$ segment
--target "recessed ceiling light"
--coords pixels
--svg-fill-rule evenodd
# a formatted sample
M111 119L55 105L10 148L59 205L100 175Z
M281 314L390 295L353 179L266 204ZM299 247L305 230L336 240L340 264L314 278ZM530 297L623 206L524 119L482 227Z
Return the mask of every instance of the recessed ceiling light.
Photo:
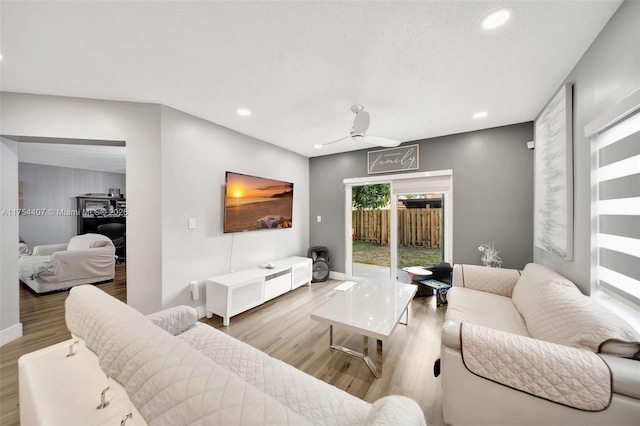
M320 144L315 144L314 143L313 148L317 149L321 149L322 147L322 145Z
M507 9L501 9L496 11L495 11L485 17L482 22L482 28L487 30L494 29L504 24L510 17L510 11Z
M484 118L489 114L485 111L480 111L482 112L478 112L472 115L474 119L479 119Z
M251 115L251 111L247 109L243 108L241 108L237 110L237 114L243 116L249 116Z

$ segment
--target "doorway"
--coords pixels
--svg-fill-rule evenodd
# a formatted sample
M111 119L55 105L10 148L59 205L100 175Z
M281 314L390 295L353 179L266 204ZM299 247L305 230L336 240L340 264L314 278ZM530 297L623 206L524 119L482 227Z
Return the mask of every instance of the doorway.
M398 195L397 211L398 219L398 236L397 240L398 262L397 266L398 270L413 267L431 268L444 260L444 220L443 207L444 195L439 193L420 193L418 194L410 194Z
M357 251L361 249L362 242L358 242L358 229L362 223L354 212L353 201L354 188L370 185L389 184L388 220L382 217L369 221L374 229L380 229L388 223L388 238L380 240L388 241L389 265L375 265L380 267L376 276L380 279L395 279L406 262L429 262L430 259L452 263L452 215L453 211L452 200L453 188L452 181L453 175L452 170L437 171L349 179L344 180L345 190L345 219L346 273L347 279L363 276L362 270L372 272L374 268L363 266L360 261L362 257ZM418 212L414 209L407 209L406 204L429 204L428 209L434 209L431 213ZM436 245L435 250L414 249L409 247L423 247L426 241L427 245ZM410 251L416 251L422 255L416 258L410 255ZM382 257L385 252L379 247L375 247ZM402 209L415 211L407 213L397 213ZM408 199L417 199L417 202L407 202ZM432 231L431 222L436 227ZM425 231L429 232L425 240ZM426 220L431 221L427 227ZM354 258L354 247L357 255Z
M390 239L391 231L390 216L391 182L385 182L372 184L356 185L352 186L352 201L351 206L352 228L352 269L354 277L365 278L391 278L391 252Z

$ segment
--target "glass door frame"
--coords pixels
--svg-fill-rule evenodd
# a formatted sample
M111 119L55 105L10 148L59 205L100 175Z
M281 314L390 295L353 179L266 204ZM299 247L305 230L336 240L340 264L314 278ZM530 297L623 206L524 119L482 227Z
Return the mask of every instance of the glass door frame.
M444 193L443 202L444 215L443 219L444 252L444 261L453 265L453 235L452 231L453 217L453 170L444 170L403 174L399 175L386 175L361 178L354 178L344 179L345 207L345 271L346 279L353 279L353 247L352 198L352 186L359 186L384 183L389 183L391 187L390 208L390 268L391 277L397 276L398 245L397 224L397 204L398 196L415 193ZM413 183L419 186L424 185L424 188L416 190L406 190L400 188Z

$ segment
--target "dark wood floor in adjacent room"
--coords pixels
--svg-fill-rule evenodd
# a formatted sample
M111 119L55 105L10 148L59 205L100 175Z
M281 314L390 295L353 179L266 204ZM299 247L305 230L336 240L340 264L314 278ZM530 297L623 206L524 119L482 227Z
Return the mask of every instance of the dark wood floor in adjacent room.
M440 345L440 331L446 307L435 308L435 298L417 298L412 301L408 326L399 325L384 346L383 378L375 379L361 360L329 349L328 327L310 319L310 312L325 302L339 281L316 282L310 287L304 286L249 311L231 318L230 326L223 327L221 318L214 316L210 321L203 317L201 321L219 329L303 371L371 403L384 395L397 394L408 396L419 402L430 426L440 426L444 424L442 413L442 395L439 378L433 377L433 364L439 355ZM22 355L70 338L64 322L64 302L67 291L39 296L21 286L21 321L23 325L23 337L0 348L0 423L4 425L19 425L17 359ZM117 265L115 282L102 284L99 288L126 302L126 264ZM362 351L362 337L335 328L334 342Z

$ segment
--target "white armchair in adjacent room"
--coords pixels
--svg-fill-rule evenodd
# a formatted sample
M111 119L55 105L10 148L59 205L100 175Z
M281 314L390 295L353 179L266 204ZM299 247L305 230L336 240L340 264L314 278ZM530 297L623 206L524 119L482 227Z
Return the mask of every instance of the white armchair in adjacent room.
M19 259L19 268L20 280L27 285L37 293L41 293L70 288L77 285L102 282L115 279L115 248L111 240L107 236L96 234L85 234L72 237L69 243L34 246L33 251L33 256L24 256Z

